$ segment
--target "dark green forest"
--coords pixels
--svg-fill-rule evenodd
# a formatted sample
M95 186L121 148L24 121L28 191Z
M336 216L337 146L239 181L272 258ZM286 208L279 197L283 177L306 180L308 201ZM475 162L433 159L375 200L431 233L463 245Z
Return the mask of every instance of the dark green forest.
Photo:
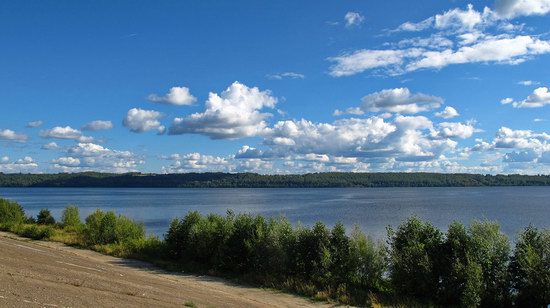
M0 173L0 187L155 187L178 188L213 188L217 187L232 188L269 188L274 187L287 188L342 187L454 187L477 186L543 186L550 185L550 175L493 175L471 174L421 173L320 173L281 175L263 175L252 173L192 173L170 174L130 173L121 174L85 172L83 173L32 174L8 174Z

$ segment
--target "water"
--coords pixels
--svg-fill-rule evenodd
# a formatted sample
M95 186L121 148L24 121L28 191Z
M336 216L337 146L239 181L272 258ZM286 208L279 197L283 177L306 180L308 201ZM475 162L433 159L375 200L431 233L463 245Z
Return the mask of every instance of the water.
M550 187L469 187L465 188L340 188L318 189L206 189L80 188L0 188L0 197L16 200L23 206L27 214L36 215L41 208L50 208L54 217L59 218L64 207L69 204L79 205L81 216L85 217L96 209L111 210L144 223L148 233L161 236L167 229L171 219L185 215L188 211L197 210L202 213L213 213L224 214L228 208L236 212L260 214L271 217L283 215L293 223L312 224L317 220L331 226L340 220L349 228L357 225L366 233L379 239L385 239L387 225L396 226L412 215L428 220L443 230L454 220L468 224L475 219L487 219L499 221L503 231L513 239L519 231L530 224L539 227L550 227Z

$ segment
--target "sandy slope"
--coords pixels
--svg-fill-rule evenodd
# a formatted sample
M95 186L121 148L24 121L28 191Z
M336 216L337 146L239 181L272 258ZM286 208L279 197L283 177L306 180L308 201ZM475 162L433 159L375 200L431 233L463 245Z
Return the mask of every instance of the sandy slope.
M239 286L211 277L169 273L142 262L120 259L99 254L92 251L75 249L58 243L26 240L7 233L0 232L0 307L174 307L184 307L185 302L192 302L199 307L324 307L329 305L313 303L305 299L269 290Z

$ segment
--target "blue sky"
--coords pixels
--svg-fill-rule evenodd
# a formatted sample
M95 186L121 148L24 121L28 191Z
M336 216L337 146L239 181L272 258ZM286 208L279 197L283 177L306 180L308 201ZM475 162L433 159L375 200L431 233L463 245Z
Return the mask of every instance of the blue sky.
M0 1L0 172L75 172L92 170L110 172L203 172L208 171L278 173L294 173L336 171L413 171L550 174L550 0L444 1L440 0L390 1L64 1Z

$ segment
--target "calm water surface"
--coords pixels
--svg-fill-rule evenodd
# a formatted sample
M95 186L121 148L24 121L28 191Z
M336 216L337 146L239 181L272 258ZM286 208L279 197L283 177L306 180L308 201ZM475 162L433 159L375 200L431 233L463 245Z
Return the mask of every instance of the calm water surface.
M0 197L16 200L24 207L27 214L36 215L41 208L49 208L56 218L60 217L62 209L68 204L79 205L81 216L85 217L96 209L111 210L143 222L149 234L162 235L167 229L171 219L185 215L188 211L195 210L204 213L224 214L228 208L236 212L260 214L270 217L284 215L292 222L308 225L320 220L330 226L341 220L349 229L356 224L365 232L379 239L385 239L387 225L396 226L412 215L425 219L444 230L454 219L467 224L474 219L487 219L499 221L505 233L514 238L518 231L530 224L540 227L550 227L550 187L470 187L466 188L341 188L317 189L209 189L77 188L0 188Z

